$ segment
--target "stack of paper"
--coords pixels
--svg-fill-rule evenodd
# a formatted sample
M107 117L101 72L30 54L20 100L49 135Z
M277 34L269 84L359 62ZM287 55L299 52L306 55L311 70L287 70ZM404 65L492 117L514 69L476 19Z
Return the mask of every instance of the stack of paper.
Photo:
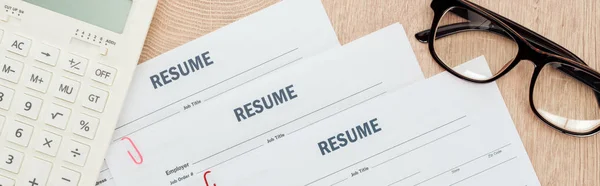
M394 24L340 47L323 8L319 0L289 0L284 1L140 65L107 158L108 170L102 173L101 185L183 185L187 186L270 185L509 185L540 185L495 83L476 85L458 79L446 73L424 80L404 29L400 24ZM479 58L467 64L470 69L481 69L475 73L490 74L485 59Z

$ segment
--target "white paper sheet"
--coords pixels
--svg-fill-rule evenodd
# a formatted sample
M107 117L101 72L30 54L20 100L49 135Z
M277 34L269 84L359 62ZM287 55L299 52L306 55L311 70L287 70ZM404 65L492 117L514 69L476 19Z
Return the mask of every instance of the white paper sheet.
M267 74L278 69L298 63L303 59L339 46L339 43L320 0L289 0L276 4L161 55L138 66L113 138L117 140L136 131L141 130L166 117L185 112L184 107L188 105L196 106L204 103L214 96L231 90L256 78ZM112 177L109 169L103 169L96 185L113 186ZM201 62L197 63L196 56L200 57ZM192 59L193 64L189 64L188 59ZM204 60L207 56L211 59Z
M406 35L401 25L394 24L339 48L332 49L322 54L255 80L217 97L199 107L193 107L175 117L170 117L143 130L127 136L136 144L145 161L141 164L134 164L126 152L134 152L129 141L119 141L112 146L107 157L107 161L118 185L128 186L133 185L170 185L175 182L179 185L205 185L201 175L192 173L201 173L210 168L223 162L242 157L245 153L267 147L279 138L311 125L321 119L350 108L382 95L384 92L424 79ZM282 96L278 104L273 103L269 110L264 102L275 99Z
M540 184L498 89L495 83L483 84L476 84L461 80L446 72L400 90L372 100L361 105L347 110L279 140L268 146L248 153L244 156L213 167L207 177L210 184L233 186L293 186L320 185L351 186L425 185L514 186L535 186ZM486 75L491 75L485 59L481 57L467 64L472 71Z

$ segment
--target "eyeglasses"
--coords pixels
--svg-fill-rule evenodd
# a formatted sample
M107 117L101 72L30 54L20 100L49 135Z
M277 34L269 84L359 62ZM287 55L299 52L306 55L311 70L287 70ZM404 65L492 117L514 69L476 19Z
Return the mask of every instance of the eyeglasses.
M522 60L530 60L535 66L529 89L529 103L534 113L548 125L566 134L577 136L590 136L600 131L600 74L591 68L573 53L544 37L508 19L478 5L466 0L433 0L430 7L435 11L431 29L420 32L415 35L420 42L427 42L432 56L439 65L454 75L462 79L477 83L486 83L494 81L506 74ZM454 68L478 56L484 56L487 60L492 72L491 76L477 74L475 69L461 68Z

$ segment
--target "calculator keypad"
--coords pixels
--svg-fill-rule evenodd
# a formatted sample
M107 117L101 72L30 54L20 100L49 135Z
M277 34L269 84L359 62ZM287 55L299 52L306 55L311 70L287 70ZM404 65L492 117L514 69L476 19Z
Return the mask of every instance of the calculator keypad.
M0 28L0 48L6 50L0 58L0 109L3 110L0 116L0 186L43 186L48 185L77 186L82 175L78 171L85 166L89 155L92 151L91 142L95 137L101 122L100 117L103 112L110 97L110 87L113 83L117 74L117 69L86 57L82 55L63 50L48 43L37 42L20 34L6 33Z

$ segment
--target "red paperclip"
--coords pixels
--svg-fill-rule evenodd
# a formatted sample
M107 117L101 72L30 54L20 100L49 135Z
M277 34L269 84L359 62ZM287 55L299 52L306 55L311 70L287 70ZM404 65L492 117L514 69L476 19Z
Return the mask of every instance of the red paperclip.
M210 169L208 172L207 170L204 174L204 179L206 186L210 186L207 180L207 174L211 173ZM215 184L212 186L216 186L216 182Z
M137 147L129 137L124 137L120 140L128 140L135 150L140 159L139 161L136 160L129 150L127 152L128 154L135 164L139 164L138 165L143 163L143 157L141 153L140 152Z

